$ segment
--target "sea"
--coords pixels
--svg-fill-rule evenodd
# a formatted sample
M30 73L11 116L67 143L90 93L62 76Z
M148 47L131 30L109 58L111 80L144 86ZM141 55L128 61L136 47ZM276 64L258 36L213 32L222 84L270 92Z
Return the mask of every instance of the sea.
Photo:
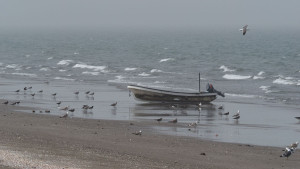
M244 36L237 30L198 30L155 31L147 30L108 30L100 31L38 31L34 32L18 31L5 31L0 33L0 89L1 99L21 101L21 105L25 106L38 107L36 112L44 113L45 108L51 110L49 114L59 116L63 113L55 103L62 100L62 106L75 107L76 111L71 114L75 117L99 119L120 120L152 120L163 117L165 122L177 118L183 125L176 127L164 127L154 123L154 129L167 134L189 136L218 141L243 143L260 145L283 146L299 139L300 125L298 120L293 117L300 116L300 32L253 30L249 31ZM194 105L172 109L170 105L157 105L134 100L134 96L127 90L127 85L133 84L168 90L191 92L205 91L208 83L213 84L214 88L225 93L225 98L219 97L210 104L199 109ZM83 104L93 105L94 109L87 112L80 110ZM199 126L188 130L184 125L196 121ZM216 108L222 104L225 112L229 111L230 115L226 117ZM234 121L231 116L239 110L242 118ZM118 102L117 108L109 105L113 102ZM25 91L24 86L33 88ZM85 94L88 90L95 95ZM75 96L74 91L81 93Z

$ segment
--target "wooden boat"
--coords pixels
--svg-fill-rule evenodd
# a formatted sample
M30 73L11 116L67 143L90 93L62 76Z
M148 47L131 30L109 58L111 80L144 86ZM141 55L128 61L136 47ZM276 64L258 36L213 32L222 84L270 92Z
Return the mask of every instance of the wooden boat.
M157 89L135 85L129 85L127 88L132 92L137 100L152 102L168 102L189 103L200 103L205 102L207 103L212 101L216 99L217 95L217 93L202 92L197 93L183 92L168 91L166 90Z

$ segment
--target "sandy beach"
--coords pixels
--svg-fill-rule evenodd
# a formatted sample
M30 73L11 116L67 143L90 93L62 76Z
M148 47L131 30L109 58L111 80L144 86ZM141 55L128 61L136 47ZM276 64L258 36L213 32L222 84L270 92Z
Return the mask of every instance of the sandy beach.
M33 113L25 113L17 111L19 108L23 110L28 108L0 104L0 131L1 135L0 144L0 168L7 168L109 168L205 168L209 169L228 168L232 169L251 168L299 168L300 162L300 153L296 151L288 159L279 157L283 153L282 148L274 147L269 147L241 144L215 142L188 137L163 135L154 130L151 126L158 125L156 121L139 120L135 121L117 121L74 118L60 118L52 115ZM131 134L141 130L141 135ZM168 126L175 124L165 123L160 124Z

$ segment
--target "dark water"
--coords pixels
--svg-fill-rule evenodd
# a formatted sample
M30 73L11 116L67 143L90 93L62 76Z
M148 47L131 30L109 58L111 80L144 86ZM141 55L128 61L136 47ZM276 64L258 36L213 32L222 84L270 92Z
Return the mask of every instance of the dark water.
M186 132L186 128L175 128L176 134L193 136L220 141L250 143L264 145L269 142L276 146L281 146L290 141L297 141L299 133L299 123L293 117L298 116L300 97L300 34L291 32L262 32L253 30L242 37L239 31L207 32L186 31L180 32L88 32L34 32L8 32L0 34L0 44L1 58L0 63L1 93L3 99L21 100L27 105L51 110L51 114L59 115L63 113L56 106L56 101L63 101L62 106L76 107L73 117L126 120L152 119L160 117L164 117L165 122L177 117L182 124L197 121L206 126L199 127L193 132ZM201 72L201 90L205 90L206 83L212 83L215 88L226 93L226 98L219 98L208 108L203 108L201 114L193 107L182 109L170 109L170 105L152 105L135 102L132 97L128 97L127 84L136 84L177 91L198 91L198 76ZM225 105L225 111L236 112L239 108L243 117L237 122L230 117L221 117L216 107L221 104ZM84 104L94 105L94 110L83 113L80 107ZM269 140L279 131L283 133L276 143ZM88 89L96 93L93 97L84 94ZM24 86L34 86L31 91L23 92ZM118 100L118 107L114 108L108 105ZM73 91L80 91L80 96L74 96ZM14 93L17 88L23 91L18 94ZM42 95L36 92L41 89L45 90ZM59 93L55 98L50 95L55 92ZM168 133L172 133L172 129L167 128ZM30 94L37 93L34 99ZM263 138L269 133L269 137ZM160 126L161 131L165 129Z

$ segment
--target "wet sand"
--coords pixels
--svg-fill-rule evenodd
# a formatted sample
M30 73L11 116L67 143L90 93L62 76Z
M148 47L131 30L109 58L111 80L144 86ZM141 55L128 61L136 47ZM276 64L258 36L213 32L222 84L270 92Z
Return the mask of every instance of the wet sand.
M14 110L18 109L23 110L27 108L1 104L0 107L0 168L7 168L110 168L211 168L215 169L222 168L238 169L245 168L299 168L300 162L300 153L296 151L289 159L278 157L283 153L282 148L258 146L208 141L190 137L164 135L154 130L152 126L157 125L156 121L139 120L135 121L117 121L75 118L61 118L52 115L33 113L23 113ZM131 133L142 130L142 135L135 135ZM168 126L181 124L160 123L164 125Z

